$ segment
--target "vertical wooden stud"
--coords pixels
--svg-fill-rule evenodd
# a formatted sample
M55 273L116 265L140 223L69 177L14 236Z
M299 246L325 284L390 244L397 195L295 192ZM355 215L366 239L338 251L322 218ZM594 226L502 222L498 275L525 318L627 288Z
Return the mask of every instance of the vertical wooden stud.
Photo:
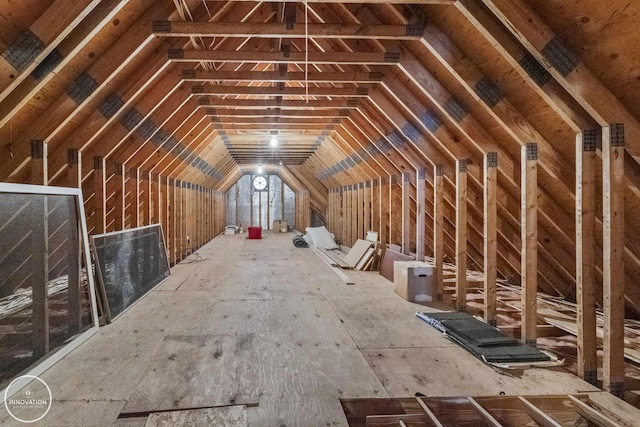
M106 179L105 172L105 161L103 157L99 156L94 156L94 172L93 176L94 182L94 198L93 202L94 206L94 234L101 234L106 232L106 216L105 183Z
M443 273L444 251L444 169L442 165L434 165L434 208L433 217L434 271L434 275L436 286L436 300L441 301L443 298Z
M425 182L426 176L424 168L417 171L416 190L416 259L423 262L425 254L425 243L426 199L426 193Z
M402 242L402 251L405 255L410 253L411 219L410 213L411 209L411 180L409 171L402 174L402 234L401 238Z
M467 285L466 276L467 252L467 159L458 159L456 162L456 250L456 309L459 311L466 311L466 289Z
M150 175L148 171L141 171L142 182L141 183L141 203L143 206L142 217L143 225L150 225L151 223L152 200L151 187L151 179Z
M537 214L537 144L529 143L522 147L521 170L521 239L522 243L521 258L522 314L521 335L521 340L529 345L536 346L537 330Z
M354 244L358 238L358 218L359 214L358 209L358 184L353 184L350 191L351 195L351 210L350 214L351 220L351 241L350 245Z
M601 141L602 134L600 130L586 130L576 135L576 269L577 323L578 335L577 339L578 375L586 381L597 386L596 292L594 271L595 263L595 225L596 207L595 164L597 147Z
M81 164L81 154L79 150L75 149L68 149L68 157L67 182L67 186L73 188L81 188L82 183Z
M47 145L43 140L31 140L31 182L36 185L48 185L48 173L47 166L48 162Z
M363 237L365 237L367 232L372 229L371 224L371 196L372 194L371 181L366 181L364 184L365 186L363 194L363 202L364 206L363 213L364 220L363 227Z
M372 180L372 230L378 232L379 236L379 241L381 241L380 232L381 234L381 202L380 191L381 187L378 182L380 182L378 178Z
M167 244L169 247L169 257L170 265L172 266L176 264L177 257L176 250L176 241L177 243L176 234L176 195L175 182L174 178L168 178L168 205L169 209L168 228L167 234L168 234Z
M68 236L69 244L66 257L67 261L68 289L67 305L68 311L69 332L72 336L80 331L82 323L81 294L81 262L82 258L81 233L81 226L78 217L75 222L70 223ZM69 202L72 212L76 210L76 201L72 199Z
M130 200L129 201L129 210L130 224L133 229L140 226L139 206L140 204L140 189L139 172L137 168L130 168L129 170L128 191Z
M603 388L618 397L622 398L624 394L624 374L625 370L624 355L624 321L625 307L624 303L625 289L624 243L624 153L625 137L623 124L613 124L602 129L603 189L603 274L604 327L603 348L604 353L603 364Z
M150 224L155 224L160 222L160 190L159 175L156 173L151 173L150 178L150 217Z
M42 215L42 223L35 224L31 232L31 273L32 297L33 301L32 306L32 332L33 356L36 360L49 352L49 313L48 282L49 278L48 217L48 209L47 196L34 196L34 209Z
M114 231L116 231L124 229L124 224L125 214L124 210L125 206L125 182L124 167L122 163L114 163L114 179L115 183L114 192Z
M496 326L497 322L496 313L496 291L497 269L497 233L496 229L497 219L497 173L498 157L497 152L490 152L485 154L484 175L484 295L484 313L485 321L492 326Z

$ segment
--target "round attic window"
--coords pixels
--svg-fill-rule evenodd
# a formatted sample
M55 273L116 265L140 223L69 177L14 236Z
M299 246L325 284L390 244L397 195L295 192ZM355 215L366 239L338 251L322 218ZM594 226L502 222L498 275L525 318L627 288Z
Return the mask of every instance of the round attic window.
M254 190L259 191L263 191L267 189L268 183L267 178L262 175L258 175L253 177L252 183Z

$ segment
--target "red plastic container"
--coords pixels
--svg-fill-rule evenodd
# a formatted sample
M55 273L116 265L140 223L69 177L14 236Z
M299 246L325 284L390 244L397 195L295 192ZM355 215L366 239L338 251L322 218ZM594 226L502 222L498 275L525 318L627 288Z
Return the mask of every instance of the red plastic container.
M251 239L261 239L261 235L262 227L251 226L247 228L248 234L248 238Z

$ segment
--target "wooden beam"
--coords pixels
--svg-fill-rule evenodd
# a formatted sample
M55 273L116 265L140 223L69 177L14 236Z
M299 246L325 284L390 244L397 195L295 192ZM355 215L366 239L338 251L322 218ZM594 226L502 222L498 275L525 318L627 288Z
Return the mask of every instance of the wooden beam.
M404 172L402 175L402 243L402 252L405 254L410 254L411 250L410 246L411 224L411 219L410 215L411 209L411 177L409 172Z
M390 4L407 4L407 3L419 5L434 5L439 4L444 5L451 4L455 3L455 0L384 0L367 0L366 4L367 3L375 4L377 3ZM362 3L362 0L345 0L347 1L339 0L308 0L308 4L335 4L333 3L344 4L355 3L357 4ZM236 0L239 2L254 2L254 0ZM284 3L284 0L276 0L276 3ZM213 2L218 0L205 0Z
M305 78L310 83L373 83L380 82L384 76L380 73L374 72L369 73L365 72L309 72L307 76L302 72L295 72L281 73L277 71L215 71L193 70L187 69L182 71L182 79L185 81L200 82L207 81L231 81L238 82L242 81L251 82L269 82L273 83L284 82L305 82Z
M125 211L125 178L124 165L121 163L114 163L114 177L116 181L114 196L114 218L115 222L114 227L114 231L122 230L124 229Z
M307 57L304 52L287 52L277 51L273 52L255 51L196 50L195 50L170 49L168 53L168 59L177 62L192 62L207 61L237 63L258 63L281 64L302 64L327 65L331 64L350 65L393 65L399 62L399 54L371 52L309 52Z
M493 326L497 326L496 307L497 254L497 186L498 152L490 152L485 154L484 169L484 317L486 322Z
M69 333L73 336L81 331L83 311L82 309L81 274L83 250L81 250L82 244L82 226L78 217L76 220L69 223L68 248L66 257L68 281L68 292L67 305L68 311ZM76 201L72 198L68 203L69 208L75 211L76 207Z
M196 95L249 95L270 97L275 96L306 96L307 92L305 87L277 86L247 86L225 85L212 85L194 84L192 87L192 93ZM368 97L369 88L365 86L353 87L324 87L310 86L308 89L308 95L314 97L325 97L340 98L344 97L357 98Z
M102 234L106 232L106 211L105 186L106 182L105 159L100 156L94 156L94 167L93 180L94 194L93 198L94 214L94 227L93 234Z
M591 425L595 425L601 427L622 427L622 425L606 416L606 415L574 396L570 395L568 397L572 404L575 411Z
M139 196L140 190L139 172L137 168L129 168L129 179L127 182L127 191L129 195L129 206L130 228L137 228L140 224L139 208L140 200Z
M537 144L529 143L521 148L521 241L522 245L521 256L522 317L521 340L529 345L536 346L537 330L537 245L538 241L537 228Z
M67 186L73 188L81 188L82 183L82 179L81 160L82 155L78 149L69 148L68 151L68 158L67 181Z
M498 18L526 48L580 104L602 126L619 121L625 124L627 137L634 141L640 140L640 122L604 84L580 60L579 56L567 48L563 42L526 2L522 0L482 0L488 9L495 14ZM640 151L635 144L626 147L636 160L640 160ZM564 55L553 55L557 52L564 52Z
M213 107L228 107L236 109L253 108L269 108L292 109L345 109L358 108L357 100L344 98L320 100L282 100L280 94L274 99L234 99L214 97L203 97L199 98L200 107L212 108Z
M363 221L364 237L368 231L372 229L371 219L372 217L372 205L371 201L372 197L372 191L371 180L366 180L365 185L363 196L364 209L363 211L364 223Z
M69 35L78 24L99 4L101 0L83 0L75 1L57 0L51 4L19 38L0 55L0 102L14 89L29 76L32 71L52 52L59 43Z
M425 181L426 177L425 169L419 169L417 172L416 187L416 259L423 262L425 254L425 245L426 197Z
M290 117L301 118L322 117L327 118L340 117L344 117L348 115L349 110L336 108L312 110L302 109L297 109L293 110L287 109L281 109L275 104L274 108L256 109L235 109L213 108L210 107L206 108L205 113L207 116L220 117L256 117L260 118L265 117Z
M34 212L40 216L34 223L31 232L31 282L33 303L32 310L32 336L33 356L36 360L48 353L50 344L48 283L49 269L48 209L47 196L34 196Z
M434 276L436 284L436 301L442 301L443 297L443 273L444 251L444 169L443 165L434 165L434 195L433 218L434 272Z
M624 394L624 376L625 372L624 353L624 294L625 286L624 263L624 169L625 129L623 124L613 124L602 128L602 139L603 219L603 283L604 297L603 380L603 388L618 397L622 398Z
M177 221L176 190L175 181L173 178L169 178L168 183L168 203L169 219L167 229L167 244L169 248L169 260L171 266L175 265L177 261Z
M518 396L519 401L521 402L525 411L536 423L542 427L561 427L563 426L556 421L555 422L554 418L532 403L532 402L521 396Z
M151 191L151 185L150 181L151 179L149 171L140 171L141 189L141 203L143 207L142 216L142 225L151 225L151 198L152 200Z
M467 250L467 159L456 159L456 261L456 309L459 311L466 311L466 289L467 285L466 278Z
M37 185L48 185L48 169L47 167L48 163L47 144L41 140L31 140L31 183Z
M590 384L597 385L597 366L596 305L595 268L596 264L595 251L596 190L595 179L595 173L596 149L601 141L601 130L585 130L576 136L576 281L577 311L577 355L578 375Z
M202 37L239 37L244 38L248 37L263 38L303 38L307 37L315 39L357 39L362 40L366 39L413 40L419 39L423 32L422 28L418 26L392 25L369 25L334 23L311 23L307 25L301 24L290 26L286 23L230 22L203 22L181 21L154 21L152 27L153 35L158 36L181 37L189 36Z

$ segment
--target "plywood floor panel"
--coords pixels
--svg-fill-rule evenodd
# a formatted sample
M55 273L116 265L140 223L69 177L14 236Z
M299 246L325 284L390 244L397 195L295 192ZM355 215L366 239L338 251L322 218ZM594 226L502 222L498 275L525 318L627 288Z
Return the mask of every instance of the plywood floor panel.
M555 369L530 369L522 371L504 372L500 373L473 356L458 346L448 347L431 347L427 349L413 348L392 349L388 348L363 350L363 353L387 390L392 397L407 397L419 391L428 396L452 396L463 395L482 396L497 395L503 392L508 395L521 394L564 394L599 390L571 374Z
M502 375L482 363L415 318L415 311L434 311L430 307L405 301L393 293L393 285L375 272L349 271L356 284L348 286L309 249L294 248L289 233L265 233L262 240L247 240L244 235L220 236L198 250L202 261L179 264L166 281L111 324L101 328L98 333L41 376L53 390L55 408L73 408L78 401L93 409L83 410L83 425L143 426L146 419L117 419L118 405L126 411L160 409L166 410L200 406L259 403L247 411L250 426L346 426L339 398L410 396L418 390L428 395L523 393L565 393L594 389L572 375L546 370L530 370L519 379ZM52 411L46 425L64 425L77 414ZM0 407L0 423L11 421Z

